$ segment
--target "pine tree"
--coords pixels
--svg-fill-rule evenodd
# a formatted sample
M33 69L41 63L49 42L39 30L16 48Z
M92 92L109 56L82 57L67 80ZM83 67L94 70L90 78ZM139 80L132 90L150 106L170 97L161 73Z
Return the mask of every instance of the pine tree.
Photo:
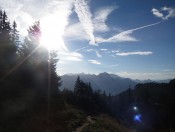
M38 22L36 22L31 26L29 28L27 31L28 31L28 35L25 37L24 42L21 48L21 56L24 57L30 56L30 60L35 59L37 60L38 58L37 59L38 50L40 47L39 48L40 44L39 41L41 34L40 26L40 22L36 21ZM44 57L48 56L47 55L47 53L46 53Z
M3 17L3 13L1 9L0 12L0 35L2 33L2 29L3 27L2 23Z
M50 61L49 59L50 63L50 73L51 77L50 75L51 83L50 81L52 89L51 94L55 94L59 92L57 91L60 89L58 89L61 85L62 84L61 79L62 78L58 75L57 74L56 72L58 59L56 52L52 51L48 54L50 54Z
M90 81L88 84L88 93L90 97L91 95L92 97L93 93L92 87Z
M78 94L81 86L81 81L79 75L78 77L75 84L74 89L74 93L77 94Z
M103 92L103 97L105 100L107 96L106 95L105 89Z
M8 18L5 11L4 11L2 15L2 34L3 32L6 36L8 33L8 36L11 30L10 23L10 21L9 23Z
M61 84L60 80L61 80L59 76L57 75L56 70L56 65L58 60L55 52L49 52L46 48L41 45L40 44L41 30L40 26L40 22L35 22L28 30L28 35L25 39L23 46L22 44L21 52L22 50L21 55L23 59L26 59L25 64L25 68L30 69L27 71L32 71L28 74L32 73L34 75L31 75L33 81L31 83L35 82L36 86L35 87L39 88L46 93L50 92L48 93L54 94L58 93L58 88ZM48 88L49 86L49 90Z
M2 14L2 11L0 11L0 26L1 24L0 28L1 32L0 30L0 61L1 59L0 64L0 68L1 66L0 73L0 77L1 79L8 74L9 70L14 67L16 58L16 50L17 50L16 46L12 41L11 29L10 22L9 23L8 18L5 11Z
M5 11L4 12L0 11L0 91L0 105L2 104L1 102L5 102L11 100L13 100L16 95L16 98L19 94L16 78L18 78L18 76L16 76L15 72L11 72L14 70L12 70L18 62L17 61L17 54L16 56L17 47L14 42L13 44L12 35L12 28L9 21ZM2 116L3 114L4 110L3 112L2 110Z
M15 21L14 20L12 27L11 33L11 37L12 41L17 48L18 46L18 53L19 51L20 42L19 39L19 31L17 29L17 25Z
M111 96L112 97L110 93L108 95L109 100L110 98L111 100Z

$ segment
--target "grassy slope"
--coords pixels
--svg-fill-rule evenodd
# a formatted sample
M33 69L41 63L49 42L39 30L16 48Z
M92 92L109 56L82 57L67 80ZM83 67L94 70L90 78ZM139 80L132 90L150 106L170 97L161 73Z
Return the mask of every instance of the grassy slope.
M79 127L80 127L88 121L87 119L88 115L83 111L74 106L69 104L65 101L64 100L60 100L56 108L50 109L50 113L48 116L47 108L44 107L40 105L36 106L39 108L34 108L30 109L26 112L20 113L16 116L15 117L4 120L3 121L0 126L0 131L7 132L12 132L10 131L17 132L66 132L70 132L74 131ZM114 119L106 115L97 115L99 116L95 116L91 117L92 121L94 121L94 123L90 122L87 126L83 128L82 132L124 132L128 130L127 128L122 125Z
M118 122L118 121L111 117L107 115L103 114L101 114L101 115L93 117L92 116L92 121L93 119L94 123L88 123L90 124L81 131L83 132L132 132L132 130L127 128Z

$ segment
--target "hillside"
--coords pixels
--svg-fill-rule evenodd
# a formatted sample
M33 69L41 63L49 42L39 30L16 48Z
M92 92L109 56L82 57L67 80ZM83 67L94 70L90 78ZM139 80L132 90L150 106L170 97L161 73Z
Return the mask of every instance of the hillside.
M115 96L113 96L111 101L109 104L108 108L110 108L114 116L123 121L130 126L132 126L140 132L147 131L159 132L163 132L174 131L175 129L175 118L174 114L175 108L175 78L168 83L159 83L153 82L151 83L137 84L134 89L129 89Z

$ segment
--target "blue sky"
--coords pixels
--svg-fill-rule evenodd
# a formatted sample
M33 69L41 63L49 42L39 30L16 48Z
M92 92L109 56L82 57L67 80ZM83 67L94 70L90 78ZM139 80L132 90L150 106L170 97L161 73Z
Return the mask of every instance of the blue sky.
M20 33L24 36L26 35L26 28L36 20L40 20L46 37L44 40L56 40L51 42L55 43L58 50L59 61L57 70L60 75L68 73L83 73L97 74L103 72L113 73L121 76L136 79L155 79L153 80L175 78L175 51L174 53L175 47L175 1L171 0L147 0L143 1L139 0L117 0L62 0L58 1L54 0L43 0L38 2L33 0L29 1L20 0L22 1L7 0L5 1L0 1L1 8L7 10L10 19L16 20L19 26ZM53 33L55 35L49 35Z

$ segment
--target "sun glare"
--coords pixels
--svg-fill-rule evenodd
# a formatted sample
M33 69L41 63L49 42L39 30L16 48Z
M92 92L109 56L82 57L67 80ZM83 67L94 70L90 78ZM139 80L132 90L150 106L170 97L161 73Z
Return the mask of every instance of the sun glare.
M52 14L42 18L41 21L41 26L42 34L41 39L40 41L41 45L45 46L48 50L67 50L66 45L65 47L64 41L62 37L62 36L64 32L64 25L66 24L62 23L65 21L63 20L64 21L60 20L62 19L58 20L56 15Z

